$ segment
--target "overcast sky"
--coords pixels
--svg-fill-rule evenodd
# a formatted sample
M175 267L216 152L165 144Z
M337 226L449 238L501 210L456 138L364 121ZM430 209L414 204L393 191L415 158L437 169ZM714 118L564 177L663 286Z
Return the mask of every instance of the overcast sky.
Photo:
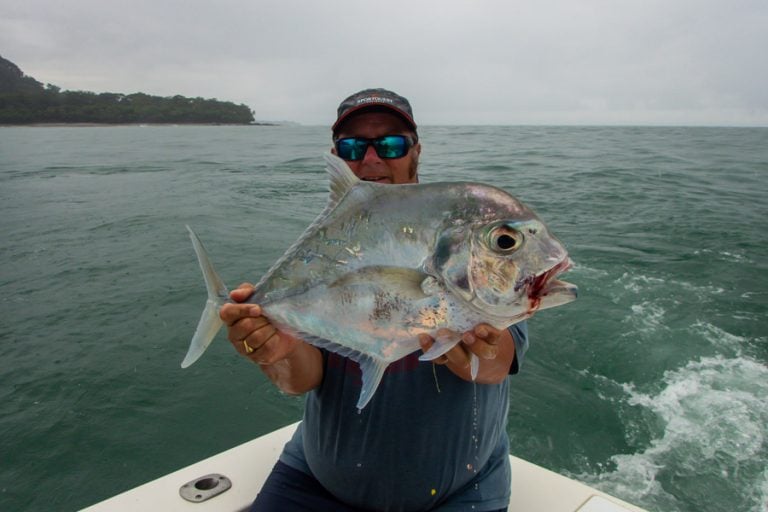
M382 86L409 97L419 124L615 124L768 125L768 0L388 0L382 3L360 0L0 0L0 54L43 83L53 83L62 89L211 97L249 105L258 119L330 125L340 99L361 88Z

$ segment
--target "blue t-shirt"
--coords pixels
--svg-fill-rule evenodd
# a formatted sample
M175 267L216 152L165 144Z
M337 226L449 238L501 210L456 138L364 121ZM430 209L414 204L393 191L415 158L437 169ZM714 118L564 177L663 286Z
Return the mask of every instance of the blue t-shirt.
M308 394L303 419L292 439L286 445L280 459L289 466L312 475L334 496L353 507L375 510L398 511L436 510L446 511L474 509L479 512L507 507L510 495L510 473L508 437L506 431L509 400L507 380L495 385L476 384L462 380L444 366L418 361L418 351L390 365L371 401L359 413L356 404L361 384L361 376L358 363L324 350L324 377L320 387ZM510 327L516 348L516 356L509 373L518 372L528 346L527 325L522 322Z

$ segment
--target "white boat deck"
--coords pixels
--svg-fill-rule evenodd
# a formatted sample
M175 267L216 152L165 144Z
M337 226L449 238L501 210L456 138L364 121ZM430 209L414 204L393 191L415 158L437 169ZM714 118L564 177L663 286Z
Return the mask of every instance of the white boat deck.
M248 509L296 426L292 424L123 493L84 509L88 512L114 512L162 510L166 512L181 512L242 511ZM646 512L639 508L580 483L515 457L511 456L512 468L512 494L515 511L534 512ZM203 502L191 502L181 498L179 490L183 484L211 474L220 474L226 476L232 484L228 490Z

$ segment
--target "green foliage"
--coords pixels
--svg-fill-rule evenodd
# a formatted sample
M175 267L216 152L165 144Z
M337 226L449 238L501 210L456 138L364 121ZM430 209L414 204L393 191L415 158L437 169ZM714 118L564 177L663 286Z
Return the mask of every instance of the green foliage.
M37 93L43 90L43 85L31 77L27 76L13 63L5 59L0 56L0 94L15 92Z
M254 122L253 112L245 105L219 101L214 99L188 98L182 96L164 97L152 96L142 93L129 94L113 93L97 93L82 91L61 91L59 87L49 84L45 86L31 77L25 76L15 64L0 57L0 124L53 123L94 123L117 124L123 123L222 124L248 124Z

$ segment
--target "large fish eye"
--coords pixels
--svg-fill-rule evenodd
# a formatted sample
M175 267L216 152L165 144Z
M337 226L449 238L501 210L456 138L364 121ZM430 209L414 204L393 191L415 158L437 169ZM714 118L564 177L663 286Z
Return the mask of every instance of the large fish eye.
M499 226L490 231L489 236L489 245L492 250L503 253L509 253L513 252L519 248L523 241L523 237L522 233L507 226Z

